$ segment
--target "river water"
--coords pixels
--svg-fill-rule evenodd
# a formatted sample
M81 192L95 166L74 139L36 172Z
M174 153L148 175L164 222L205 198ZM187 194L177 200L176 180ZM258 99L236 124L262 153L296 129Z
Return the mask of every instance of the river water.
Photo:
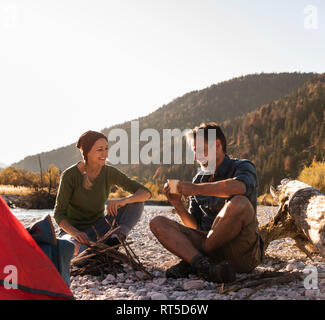
M41 209L43 210L35 209L24 209L18 208L16 209L11 209L11 212L20 220L34 220L42 217L49 214L53 217L53 214L54 210L52 209ZM174 207L168 206L157 206L147 205L149 206L145 206L145 209L156 210L165 211L169 211Z
M11 209L12 213L21 221L25 222L31 221L31 222L41 218L45 215L50 214L53 218L53 209L46 209L42 210L34 209ZM270 220L277 212L278 208L270 206L257 206L257 217L260 225L262 225ZM145 206L145 210L151 210L149 211L157 210L157 212L166 211L166 212L170 211L174 207L168 206L155 206L149 205Z

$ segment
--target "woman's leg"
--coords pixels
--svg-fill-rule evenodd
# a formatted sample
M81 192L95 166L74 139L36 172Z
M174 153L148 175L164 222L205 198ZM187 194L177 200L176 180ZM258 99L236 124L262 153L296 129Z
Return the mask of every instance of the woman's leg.
M106 217L112 225L115 218L116 218L116 225L114 226L120 226L119 233L123 234L126 237L139 220L141 217L144 207L144 203L142 202L138 202L136 203L128 204L125 206L118 209L116 217L113 216L106 216Z

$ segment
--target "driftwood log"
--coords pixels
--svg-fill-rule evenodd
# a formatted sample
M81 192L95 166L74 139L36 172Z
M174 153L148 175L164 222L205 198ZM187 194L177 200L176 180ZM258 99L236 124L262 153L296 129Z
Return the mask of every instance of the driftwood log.
M292 180L284 179L276 189L272 187L270 189L273 196L279 203L279 210L275 217L268 223L259 228L265 244L265 250L272 240L289 237L294 240L294 244L310 258L312 259L312 253L318 253L325 258L325 194L319 190L314 188L309 185L297 180Z

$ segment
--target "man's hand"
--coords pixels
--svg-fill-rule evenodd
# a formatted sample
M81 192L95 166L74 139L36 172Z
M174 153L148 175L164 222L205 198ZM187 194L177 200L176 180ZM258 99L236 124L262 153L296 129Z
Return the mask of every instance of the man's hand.
M165 183L164 188L164 192L168 200L175 208L177 213L185 226L196 229L197 228L197 224L195 219L194 218L187 210L184 206L184 205L181 199L182 199L182 193L172 194L170 192L170 188L168 184L169 183ZM177 187L178 187L181 182L179 182Z
M174 204L178 204L181 203L181 194L174 194L170 193L170 187L168 183L165 183L164 186L164 192L169 202L174 205Z
M191 196L197 195L198 194L197 185L190 182L180 181L177 186L178 191L183 195L186 197Z

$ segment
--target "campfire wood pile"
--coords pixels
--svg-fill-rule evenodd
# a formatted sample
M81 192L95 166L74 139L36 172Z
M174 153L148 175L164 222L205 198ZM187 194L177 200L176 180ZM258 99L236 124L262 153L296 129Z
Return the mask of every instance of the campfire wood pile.
M90 246L86 250L82 252L71 261L71 276L90 274L93 275L101 275L102 277L106 274L116 274L124 271L123 264L127 264L131 266L134 271L139 271L143 273L143 277L149 279L153 278L151 274L146 270L130 246L133 242L128 242L118 235L117 231L119 230L120 226L114 227L116 221L114 221L110 229L103 237L99 237L95 229L94 230L97 235L97 241L95 242L90 241ZM105 240L109 238L114 233L116 233L119 240L120 244L113 246L105 245ZM140 279L137 273L135 273L136 279ZM110 224L108 220L105 221ZM120 251L119 249L123 250L124 252Z

